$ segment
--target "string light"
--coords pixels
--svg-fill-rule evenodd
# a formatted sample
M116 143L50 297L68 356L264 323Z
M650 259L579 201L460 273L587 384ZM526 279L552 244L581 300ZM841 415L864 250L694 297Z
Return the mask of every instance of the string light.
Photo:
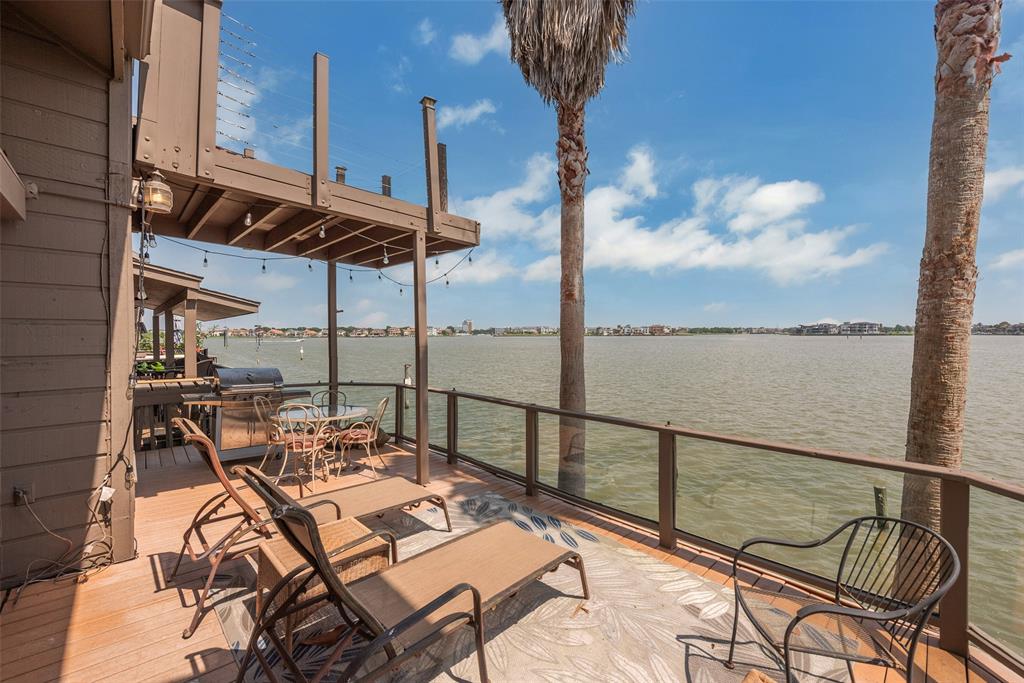
M471 251L470 253L467 257L469 265L470 263L471 265L473 261L472 260Z
M308 269L311 273L313 270L313 263L311 258L308 263Z
M351 283L353 280L353 275L351 269L349 272L349 279Z
M400 296L402 296L404 291L403 288L400 288L399 291Z
M438 269L440 265L438 256L435 255L435 269Z
M326 234L325 229L325 223L321 222L319 229L319 233L318 234L321 239L325 238Z
M146 250L143 254L143 260L146 264L150 263L150 255L148 250Z
M204 252L203 267L206 268L208 267L208 252Z
M155 248L157 245L157 241L154 234L150 231L148 242L148 246L151 248Z
M267 271L266 261L264 258L262 265L262 273L264 273L264 275Z
M389 263L389 259L386 247L384 247L384 254L383 259L382 261L385 266Z
M378 274L378 280L383 280L382 275L379 271Z
M447 289L450 285L449 279L448 279L446 275L445 280L445 286Z
M243 222L245 227L251 227L253 221L251 211L247 211L244 217L244 221Z

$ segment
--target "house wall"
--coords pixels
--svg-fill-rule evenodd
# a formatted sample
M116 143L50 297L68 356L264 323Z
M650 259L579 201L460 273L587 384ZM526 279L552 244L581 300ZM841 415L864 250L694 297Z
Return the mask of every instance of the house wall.
M115 82L20 22L15 13L4 12L0 44L0 145L23 181L38 185L39 197L28 201L25 221L4 223L0 232L0 580L5 586L22 580L32 561L57 559L67 545L44 531L25 506L13 505L13 487L27 488L36 499L31 508L52 531L80 545L106 536L112 538L115 561L134 557L133 528L134 497L130 466L135 461L130 434L131 398L128 392L134 333L128 200L131 192L131 81ZM99 497L93 493L108 474L115 493L111 505L98 506L102 522L91 522L90 505ZM37 561L34 570L48 565Z

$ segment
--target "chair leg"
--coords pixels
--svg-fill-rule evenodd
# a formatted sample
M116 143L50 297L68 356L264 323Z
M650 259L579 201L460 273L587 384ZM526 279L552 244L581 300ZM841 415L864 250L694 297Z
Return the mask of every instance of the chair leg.
M375 439L373 443L374 450L379 462L381 463L383 469L388 469L388 465L383 459L380 453L380 449Z
M728 658L724 666L730 670L735 668L734 660L734 654L736 642L738 626L739 610L739 601L738 594L736 594L735 577L734 580L734 617L731 636Z
M377 472L373 464L370 442L368 439L365 443L365 448L367 457L366 459L370 467L375 479L379 478Z
M173 579L176 575L179 569L185 553L188 547L188 540L186 539L180 551L172 571L169 576L169 579Z
M186 639L192 636L199 624L204 614L205 601L209 594L211 588L216 577L217 571L224 555L223 551L216 555L211 564L211 568L203 589L199 596L194 614L189 626L183 632L182 637Z
M448 532L451 532L453 529L446 501L443 497L438 497L435 502L442 510L444 514Z
M478 661L479 671L481 683L488 683L488 676L485 651L484 632L484 623L482 610L473 610L477 613L474 616L475 637Z

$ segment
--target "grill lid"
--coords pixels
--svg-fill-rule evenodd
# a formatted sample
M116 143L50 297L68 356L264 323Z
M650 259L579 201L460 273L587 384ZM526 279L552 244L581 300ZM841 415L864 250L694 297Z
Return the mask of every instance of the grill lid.
M264 387L280 387L283 383L283 377L279 369L271 367L234 368L215 366L213 372L218 379L220 388L224 390Z

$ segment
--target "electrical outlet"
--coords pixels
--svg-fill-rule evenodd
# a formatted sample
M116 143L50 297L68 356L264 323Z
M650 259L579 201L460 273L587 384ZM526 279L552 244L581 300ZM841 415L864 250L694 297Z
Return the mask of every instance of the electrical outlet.
M34 503L35 501L34 483L30 483L23 485L17 485L13 487L13 500L15 505L22 505Z

